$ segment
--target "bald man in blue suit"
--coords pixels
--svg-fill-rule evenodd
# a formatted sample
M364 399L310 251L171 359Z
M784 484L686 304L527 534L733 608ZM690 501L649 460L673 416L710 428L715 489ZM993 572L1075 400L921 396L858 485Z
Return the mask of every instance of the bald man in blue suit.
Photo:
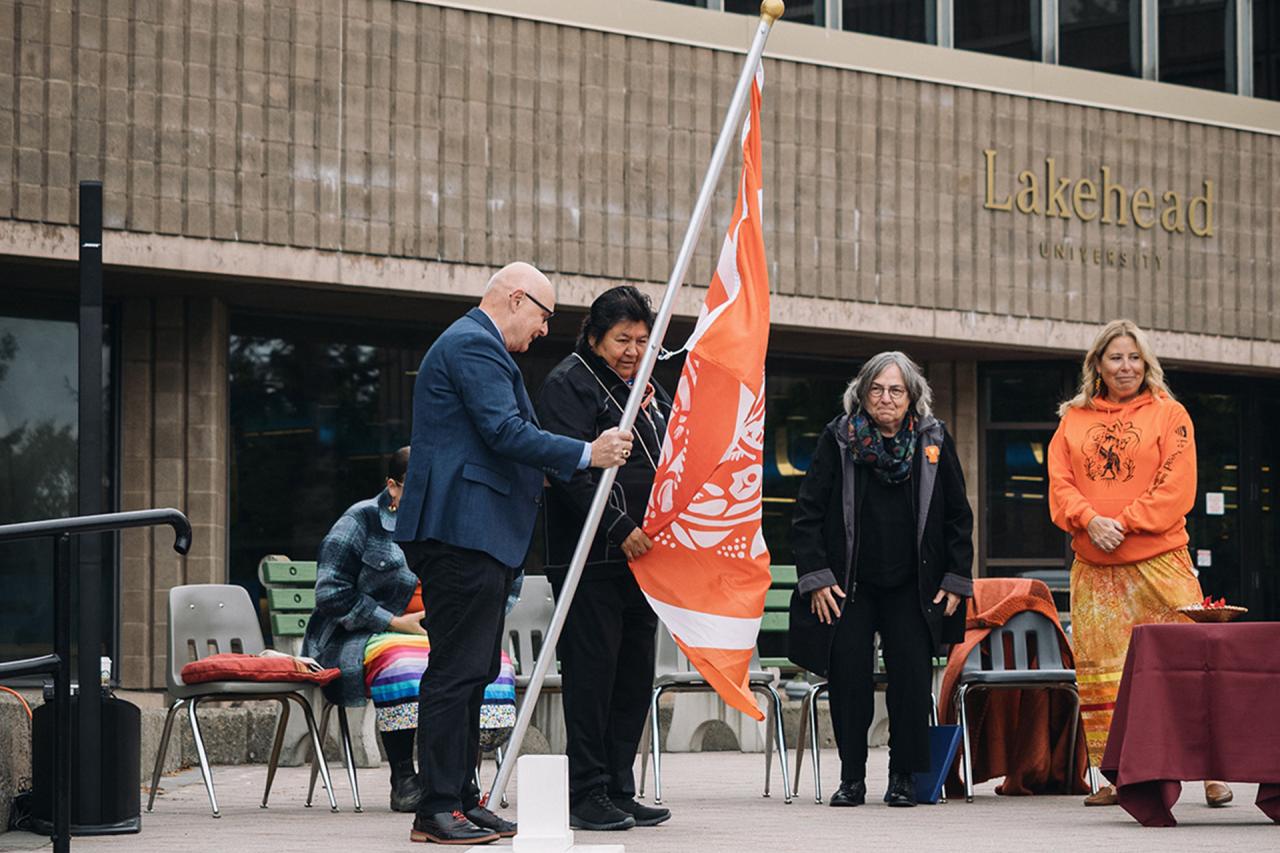
M415 382L410 462L398 510L395 537L422 583L426 630L432 644L430 662L421 682L418 727L419 777L423 788L410 840L439 843L483 843L514 835L516 826L481 806L473 775L479 753L479 711L486 685L498 677L505 602L513 579L529 549L545 476L568 480L579 468L619 466L630 453L631 435L612 428L590 443L541 431L513 353L523 352L546 331L556 301L551 281L529 264L514 262L491 278L480 303L451 325L427 351Z

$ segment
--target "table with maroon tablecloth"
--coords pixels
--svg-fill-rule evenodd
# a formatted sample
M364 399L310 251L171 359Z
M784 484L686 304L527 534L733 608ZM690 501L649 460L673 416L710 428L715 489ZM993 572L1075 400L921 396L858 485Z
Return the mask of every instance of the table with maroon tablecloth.
M1215 780L1259 783L1256 806L1280 824L1280 623L1198 624L1146 624L1133 629L1101 771L1117 788L1119 804L1145 826L1176 826L1170 809L1179 798L1182 780Z

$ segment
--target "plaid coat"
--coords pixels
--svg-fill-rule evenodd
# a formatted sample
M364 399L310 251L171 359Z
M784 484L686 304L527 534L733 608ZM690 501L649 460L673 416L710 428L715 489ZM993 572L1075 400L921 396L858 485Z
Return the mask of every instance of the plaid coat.
M302 654L316 658L323 666L340 668L342 676L325 693L350 708L364 705L366 698L363 663L365 645L371 635L388 630L390 620L404 611L418 583L399 546L391 539L397 515L389 509L390 497L385 488L377 497L357 503L344 512L321 543L317 565L316 606L306 630Z

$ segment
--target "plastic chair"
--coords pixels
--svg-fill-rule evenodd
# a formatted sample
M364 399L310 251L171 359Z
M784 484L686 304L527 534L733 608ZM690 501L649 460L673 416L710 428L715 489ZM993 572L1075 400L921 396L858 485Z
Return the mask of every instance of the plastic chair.
M1075 767L1075 752L1080 711L1080 701L1074 670L1064 666L1057 628L1049 618L1037 611L1024 611L1014 615L1003 626L993 629L969 654L960 673L955 696L962 735L966 802L973 802L972 760L966 700L972 691L1003 689L1046 689L1067 691L1074 697L1075 710L1072 716L1070 742L1067 754L1067 794L1070 790ZM1012 651L1012 659L1006 654Z
M823 804L820 770L820 754L817 701L820 695L828 691L828 682L824 680L812 684L803 698L800 711L800 732L797 739L795 776L792 791L798 795L806 737L808 737L815 788L815 803ZM879 639L877 635L873 651L877 661L873 675L873 687L878 688L888 684L888 677L883 668L883 659L878 656ZM938 711L936 694L931 693L931 725L938 725ZM945 793L939 801L946 802Z
M261 807L266 808L289 715L289 700L302 707L316 755L323 755L311 705L302 694L310 685L297 682L220 681L186 685L180 675L183 664L219 653L259 654L265 647L256 611L245 589L236 585L184 585L171 588L168 599L168 666L166 672L167 691L174 699L167 713L152 779L147 811L152 811L175 716L182 705L186 706L202 775L214 818L220 817L211 773L197 716L198 705L207 701L273 700L279 702L281 709ZM322 759L320 768L332 812L338 810L327 768Z
M654 686L651 696L649 716L649 729L645 734L654 765L654 802L659 805L662 801L658 706L661 696L668 692L714 692L714 688L701 675L681 651L665 625L658 626ZM783 720L782 700L774 685L776 675L761 668L758 650L753 650L748 675L748 688L767 697L769 704L766 720L766 760L764 797L769 797L773 753L776 743L784 791L784 802L790 803L792 798ZM646 758L642 757L642 769L638 795L643 796L647 766ZM641 751L643 757L645 745L641 742Z
M544 641L555 607L552 587L547 577L526 575L519 600L506 616L505 625L508 652L516 671L515 684L517 693L527 689L537 659L544 649ZM554 667L546 676L541 688L541 692L560 692L562 688L562 679Z

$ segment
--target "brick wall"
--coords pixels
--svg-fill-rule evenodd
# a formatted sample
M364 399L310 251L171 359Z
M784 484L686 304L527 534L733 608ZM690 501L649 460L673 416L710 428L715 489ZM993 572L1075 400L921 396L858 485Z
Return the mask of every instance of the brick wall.
M73 187L80 178L106 181L107 227L138 232L493 266L518 256L563 273L610 279L663 281L680 239L740 58L728 52L398 0L0 0L0 218L62 225L74 220ZM767 223L773 286L778 293L1089 323L1124 313L1150 328L1280 341L1275 255L1280 243L1280 139L1273 136L788 61L767 60L764 121ZM1062 175L1094 175L1105 162L1128 184L1197 192L1203 177L1216 178L1217 236L1212 239L983 210L983 149L991 147L1004 169L1042 169L1045 156L1056 155ZM1166 260L1161 270L1046 261L1037 254L1041 241L1157 252ZM689 278L706 282L730 209L717 203ZM723 178L720 198L731 198L734 167Z

